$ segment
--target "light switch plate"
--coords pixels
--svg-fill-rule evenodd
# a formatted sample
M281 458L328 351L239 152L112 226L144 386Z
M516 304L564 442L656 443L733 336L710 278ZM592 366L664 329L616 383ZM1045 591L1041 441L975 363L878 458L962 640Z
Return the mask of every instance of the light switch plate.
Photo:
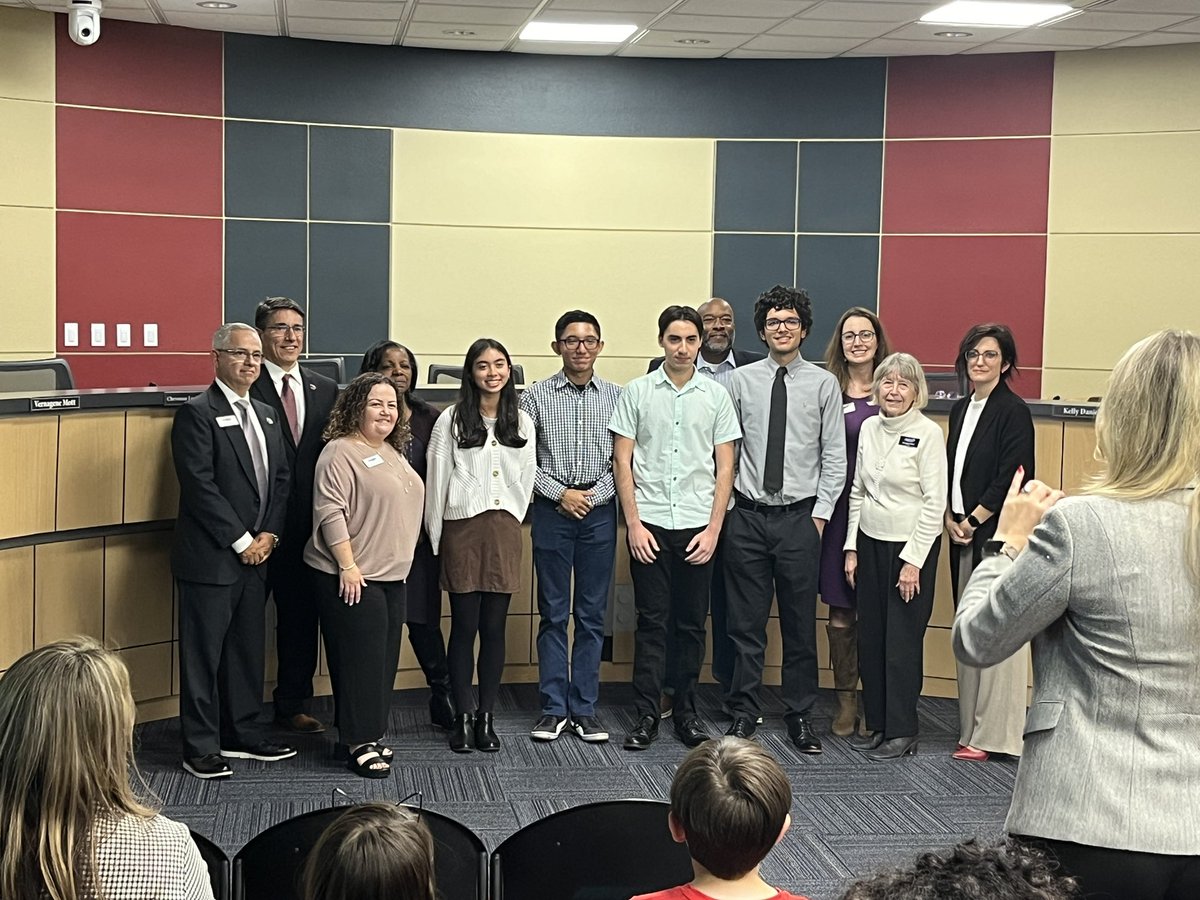
M79 347L79 324L71 321L63 324L63 344L67 347Z
M91 329L91 347L103 347L105 344L105 325L102 323L92 323L90 327Z
M116 347L131 347L131 326L127 323L119 323L115 326L116 330Z
M148 348L158 346L158 327L156 323L145 323L143 326L143 345Z

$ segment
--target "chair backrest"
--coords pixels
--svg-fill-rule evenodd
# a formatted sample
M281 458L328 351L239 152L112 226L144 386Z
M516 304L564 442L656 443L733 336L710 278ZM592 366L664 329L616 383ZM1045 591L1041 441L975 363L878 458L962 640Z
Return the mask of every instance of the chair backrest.
M59 358L31 360L14 360L0 361L0 392L71 390L75 388L74 378L67 360Z
M535 900L542 897L569 900L626 900L634 895L665 889L692 881L693 870L686 846L673 841L668 829L668 802L630 799L591 803L550 815L515 832L497 847L491 857L492 900Z
M430 364L428 371L428 384L433 385L442 380L441 376L445 376L445 381L449 383L460 383L462 376L462 366L442 364ZM522 364L513 363L512 368L512 378L515 385L525 385L525 380Z
M962 396L962 389L956 373L952 372L926 372L925 377L930 398L956 398Z
M327 357L317 358L300 359L300 365L332 379L339 385L345 384L346 380L344 372L344 361L342 357Z
M299 878L308 855L323 832L348 807L333 807L303 814L268 828L247 843L235 857L233 863L233 892L235 900L300 900ZM446 900L487 900L487 852L482 840L468 828L450 817L427 810L421 810L420 815L432 834L435 847L435 876L439 898Z
M231 863L224 850L209 839L191 830L191 837L207 867L214 896L218 900L229 900L231 887Z

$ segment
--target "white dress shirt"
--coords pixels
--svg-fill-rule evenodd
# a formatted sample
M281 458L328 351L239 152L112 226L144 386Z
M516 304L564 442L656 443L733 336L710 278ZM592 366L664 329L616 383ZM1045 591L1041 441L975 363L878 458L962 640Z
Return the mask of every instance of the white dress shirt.
M241 430L241 418L240 407L245 400L249 421L258 440L263 460L269 464L269 459L265 436L248 394L244 395L239 395L218 378L214 380L232 407L235 415L238 419L238 426ZM253 536L248 531L231 545L234 552L240 554L248 548L253 542Z
M297 430L302 433L304 427L306 406L305 397L305 386L299 364L294 364L289 370L285 370L273 362L264 357L263 363L269 374L277 394L282 398L283 376L287 374L292 376L289 385L296 402L297 418Z

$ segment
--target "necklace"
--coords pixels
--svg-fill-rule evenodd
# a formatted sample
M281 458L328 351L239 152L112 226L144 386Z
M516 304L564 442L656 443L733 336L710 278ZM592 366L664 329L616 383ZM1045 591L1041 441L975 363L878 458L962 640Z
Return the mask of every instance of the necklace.
M388 454L384 451L385 443L376 446L367 441L360 431L356 431L355 438L357 442L375 451L375 455L379 457L393 472L396 478L402 482L405 493L409 493L413 483L404 470L405 467L399 466L390 459ZM402 458L396 453L397 458Z

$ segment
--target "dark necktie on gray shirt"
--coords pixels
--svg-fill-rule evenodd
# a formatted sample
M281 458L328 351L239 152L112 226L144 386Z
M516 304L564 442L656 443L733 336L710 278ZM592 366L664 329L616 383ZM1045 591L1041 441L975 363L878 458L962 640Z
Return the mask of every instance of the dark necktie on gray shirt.
M763 488L769 495L782 491L784 480L784 457L787 417L787 390L785 379L787 372L786 367L779 367L776 372L771 394L766 452L763 479Z

